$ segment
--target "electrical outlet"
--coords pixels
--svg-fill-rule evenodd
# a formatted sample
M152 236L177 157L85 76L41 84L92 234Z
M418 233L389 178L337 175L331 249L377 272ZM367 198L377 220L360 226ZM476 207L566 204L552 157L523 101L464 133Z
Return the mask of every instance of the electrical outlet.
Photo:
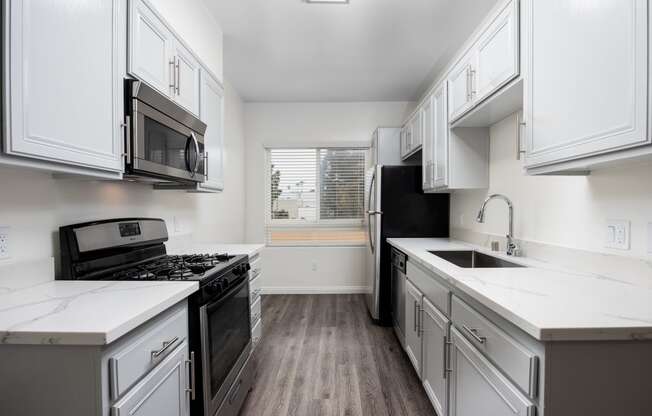
M10 257L10 227L6 226L0 226L0 259L6 259Z
M311 267L313 272L316 272L318 270L318 266L316 262L313 261L312 263L312 267Z
M623 250L630 250L630 222L627 220L607 220L605 247Z

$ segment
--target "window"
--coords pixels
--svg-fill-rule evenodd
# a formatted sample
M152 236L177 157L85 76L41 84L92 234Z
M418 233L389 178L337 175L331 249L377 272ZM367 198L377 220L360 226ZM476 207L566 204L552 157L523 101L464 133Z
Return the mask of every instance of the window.
M364 210L364 180L367 150L358 148L267 148L268 174L266 192L267 241L269 245L360 245L365 243L365 236L363 228Z

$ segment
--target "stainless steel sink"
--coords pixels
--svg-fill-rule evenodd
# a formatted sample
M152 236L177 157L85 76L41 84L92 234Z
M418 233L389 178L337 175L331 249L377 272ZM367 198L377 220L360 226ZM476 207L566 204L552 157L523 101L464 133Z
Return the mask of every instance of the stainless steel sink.
M459 251L428 251L432 254L463 268L510 268L527 267L473 250L461 250Z

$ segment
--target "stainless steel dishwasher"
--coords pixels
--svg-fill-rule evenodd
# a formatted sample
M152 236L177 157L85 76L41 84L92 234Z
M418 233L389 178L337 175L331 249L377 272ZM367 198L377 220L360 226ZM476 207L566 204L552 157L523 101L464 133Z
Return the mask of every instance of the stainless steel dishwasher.
M399 250L392 248L391 255L391 262L392 266L391 273L391 286L392 320L394 329L397 337L404 348L405 346L405 301L406 279L406 266L407 256Z

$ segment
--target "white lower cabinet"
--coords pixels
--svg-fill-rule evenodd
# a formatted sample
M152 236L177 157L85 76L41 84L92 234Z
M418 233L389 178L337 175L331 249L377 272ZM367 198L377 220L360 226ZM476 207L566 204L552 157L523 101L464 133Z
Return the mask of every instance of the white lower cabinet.
M406 288L405 317L406 321L405 336L405 350L418 375L421 376L421 360L422 346L420 326L420 312L422 305L423 294L408 280L406 283Z
M152 371L123 398L111 407L111 416L189 416L190 398L188 392L189 387L187 383L188 343L184 342Z
M451 376L450 381L450 416L476 416L480 415L503 416L534 416L536 407L523 395L459 332L454 326L451 330L452 343L450 353Z
M442 416L447 415L448 405L448 379L449 375L448 362L448 342L449 336L450 320L435 308L425 297L423 300L423 310L421 319L422 333L422 372L421 376L423 385L426 392L438 415Z

